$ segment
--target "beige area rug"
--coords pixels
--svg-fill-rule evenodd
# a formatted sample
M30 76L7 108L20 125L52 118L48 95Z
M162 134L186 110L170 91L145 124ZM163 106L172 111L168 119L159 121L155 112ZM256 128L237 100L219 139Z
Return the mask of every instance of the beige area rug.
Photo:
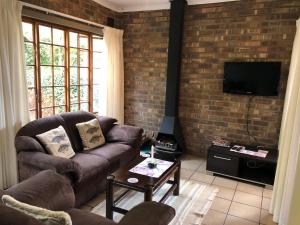
M214 187L193 181L189 180L190 181L183 181L180 190L180 196L175 196L171 195L165 203L175 208L176 210L176 216L169 225L200 225L202 222L204 216L209 209L218 191L218 189ZM134 206L142 202L143 202L144 196L142 193L131 191L116 205L119 207L124 208L129 210ZM92 212L100 215L105 216L105 201L103 201L94 208ZM170 186L166 183L154 196L154 200L159 200ZM118 222L122 217L122 215L114 212L114 221ZM121 194L124 190L120 190L115 193L115 197Z

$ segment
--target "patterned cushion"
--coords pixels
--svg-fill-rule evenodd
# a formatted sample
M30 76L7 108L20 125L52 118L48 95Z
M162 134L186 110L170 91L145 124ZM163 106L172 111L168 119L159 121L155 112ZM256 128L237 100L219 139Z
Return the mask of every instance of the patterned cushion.
M41 141L41 142L45 147L49 154L60 157L69 158L73 157L75 154L74 150L72 149L70 141L66 133L66 132L62 126L58 126L60 127L53 129L41 134L35 136Z
M105 139L102 132L99 121L96 119L91 120L86 122L76 124L77 127L84 147L84 150L88 150L102 145L105 144Z
M3 203L8 207L12 208L21 212L38 220L42 222L43 224L48 225L72 225L72 222L70 216L66 212L60 211L52 211L42 208L30 205L16 200L10 196L5 194L2 198Z

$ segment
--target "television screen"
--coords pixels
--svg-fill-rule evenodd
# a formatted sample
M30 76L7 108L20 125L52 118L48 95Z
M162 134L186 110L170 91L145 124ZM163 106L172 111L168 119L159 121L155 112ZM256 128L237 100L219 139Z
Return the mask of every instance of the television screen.
M281 62L224 62L224 71L223 92L228 93L243 94L247 95L270 96L274 96L278 95L278 86L280 78L281 68Z

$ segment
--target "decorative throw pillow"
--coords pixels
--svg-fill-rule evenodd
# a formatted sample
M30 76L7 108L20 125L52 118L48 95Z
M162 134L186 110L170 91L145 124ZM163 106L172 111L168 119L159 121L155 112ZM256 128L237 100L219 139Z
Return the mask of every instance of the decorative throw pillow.
M42 208L34 206L24 203L20 202L8 195L3 195L2 198L2 202L8 207L12 208L21 212L38 220L46 225L72 225L72 222L70 216L66 212L60 211L52 211Z
M105 143L105 139L102 132L99 121L96 119L91 120L86 122L76 124L77 127L84 147L84 150L88 150L102 145Z
M35 136L42 142L49 154L60 157L69 158L73 157L75 154L74 150L72 149L70 141L66 133L66 132L62 126L58 126L60 127L53 129L41 134Z

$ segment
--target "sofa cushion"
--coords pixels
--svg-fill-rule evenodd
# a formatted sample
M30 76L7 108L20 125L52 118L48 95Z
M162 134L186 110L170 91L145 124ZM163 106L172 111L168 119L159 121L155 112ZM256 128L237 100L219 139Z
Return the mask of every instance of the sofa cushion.
M102 157L97 156L88 154L81 153L77 153L72 159L74 162L78 164L80 170L81 176L81 182L91 177L100 175L107 174L108 169L109 165L108 160Z
M104 158L108 160L110 164L110 168L112 166L116 169L126 164L135 158L138 154L138 152L130 146L128 145L116 143L107 143L101 147L85 152L92 155L96 155Z
M105 143L105 139L102 132L99 121L95 118L95 119L89 121L76 124L76 126L78 129L84 148L84 150L88 150L102 145Z
M19 201L8 195L3 195L2 198L3 203L7 206L38 220L42 222L46 225L72 225L71 217L66 212L60 211L53 211L43 208L35 206L25 203Z
M85 122L96 118L94 114L82 111L78 111L80 112L72 112L64 113L60 115L63 119L65 123L67 128L66 130L68 134L72 144L72 146L75 152L79 152L83 151L83 145L80 137L79 132L76 126L77 123Z
M49 154L60 157L66 158L70 158L74 156L75 154L74 150L73 150L69 139L64 128L60 126L56 128L48 131L44 133L37 135L37 137L47 150Z
M8 207L3 204L0 203L0 224L3 225L44 225L44 224L34 218L31 217L12 208Z
M71 217L73 225L116 225L116 223L111 220L104 218L106 217L99 216L95 214L87 212L82 210L76 209L70 209L72 210L67 211L68 213Z

